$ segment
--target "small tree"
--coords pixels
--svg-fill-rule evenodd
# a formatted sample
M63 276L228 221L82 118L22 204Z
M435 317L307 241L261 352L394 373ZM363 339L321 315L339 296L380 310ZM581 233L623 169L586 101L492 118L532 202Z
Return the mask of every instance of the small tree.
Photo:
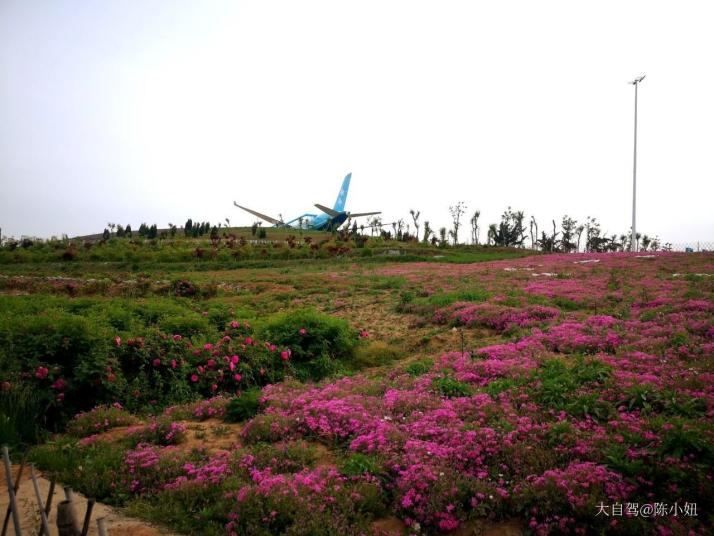
M445 247L447 243L447 238L446 240L447 235L447 231L446 227L441 227L439 230L439 246L441 247Z
M414 209L410 209L410 214L414 223L416 231L415 230L415 235L418 241L419 231L419 223L420 211L415 211Z
M495 224L490 224L488 229L487 236L487 245L496 245L497 225Z
M109 230L105 228L103 232L103 240L109 240L110 236L110 234Z
M585 228L585 226L581 224L576 228L575 232L577 237L576 252L579 252L580 250L581 237L583 232Z
M561 249L565 254L577 249L577 246L574 240L576 232L577 221L566 215L562 218L561 226L562 232Z
M534 216L532 214L529 225L530 229L531 249L536 249L538 244L537 245L538 239L538 227L537 222Z
M117 224L116 229L116 236L120 238L123 238L125 235L125 231L123 227L121 225Z
M157 237L158 233L157 226L156 224L152 224L146 231L146 235L148 239L154 239Z
M552 220L553 231L550 236L546 235L545 231L542 232L542 236L539 242L540 247L542 251L547 252L554 252L558 250L558 235L557 228L555 220Z
M430 228L430 224L429 220L424 222L424 227L423 242L428 243L430 239L430 236L433 235L433 231L431 227Z
M128 223L125 229L125 235L130 238L132 237L132 231L130 223L129 225Z
M496 246L511 247L515 246L522 247L525 237L525 228L523 225L524 213L521 211L513 212L510 206L502 215L500 225L492 224L489 229L491 233L491 238Z
M458 244L458 236L459 230L461 223L461 218L464 214L466 210L466 206L465 203L460 201L455 205L449 207L449 211L451 215L452 219L452 230L450 234L453 238L454 244Z
M471 224L472 244L479 245L479 226L478 222L480 215L480 211L476 210L471 218L470 222Z

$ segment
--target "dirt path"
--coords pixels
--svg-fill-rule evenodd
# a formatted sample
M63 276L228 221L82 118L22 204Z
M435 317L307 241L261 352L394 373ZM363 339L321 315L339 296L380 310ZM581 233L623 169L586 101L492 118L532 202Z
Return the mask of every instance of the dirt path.
M98 535L96 520L101 517L105 517L109 536L173 536L170 532L150 525L140 520L127 517L111 507L97 502L94 507L90 527L89 535L94 536ZM29 470L27 466L23 472L21 484L17 494L18 501L21 514L22 536L35 536L39 533L40 517L32 483L29 477ZM49 519L51 536L57 535L56 520L56 504L65 499L63 487L56 485L52 501L52 509ZM0 475L2 479L2 487L0 493L0 515L4 517L9 500L5 482L5 473L4 468L0 468ZM83 495L74 492L75 509L80 525L83 521L87 500ZM49 481L41 476L40 472L36 471L41 494L44 502L46 500L50 485ZM11 518L7 535L14 536L14 529ZM17 473L19 466L13 466L13 479Z

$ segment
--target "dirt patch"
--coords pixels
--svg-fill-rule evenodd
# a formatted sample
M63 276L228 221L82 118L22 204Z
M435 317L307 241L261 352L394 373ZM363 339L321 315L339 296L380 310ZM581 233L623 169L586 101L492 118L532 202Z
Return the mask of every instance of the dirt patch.
M179 421L187 428L185 440L176 446L183 451L198 450L203 450L210 453L220 450L234 450L237 446L240 440L241 425L234 423L224 423L222 420L214 418L200 422L190 421Z

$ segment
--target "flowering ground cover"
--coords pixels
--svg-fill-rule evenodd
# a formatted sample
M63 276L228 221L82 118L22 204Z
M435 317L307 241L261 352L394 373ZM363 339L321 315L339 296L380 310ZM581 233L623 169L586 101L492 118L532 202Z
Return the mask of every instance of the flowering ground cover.
M288 310L249 332L241 319L228 317L210 340L188 332L176 340L167 322L155 340L107 333L106 350L125 376L137 362L155 378L151 391L170 393L173 374L193 396L188 400L166 396L165 403L132 407L108 394L104 405L73 417L63 433L31 451L36 462L81 490L189 534L477 534L507 524L526 534L711 534L714 519L714 255L660 253L655 255L615 254L550 255L476 264L405 263L304 274L252 271L250 284L284 284L280 291L200 298L251 312ZM303 344L323 324L306 325L307 319L289 322L291 308L309 306L345 320L350 327ZM338 353L364 365L350 368L313 367L318 345L340 343ZM30 380L53 391L69 392L69 385L57 390L53 367L39 362L26 371ZM223 284L232 285L246 273L214 275Z

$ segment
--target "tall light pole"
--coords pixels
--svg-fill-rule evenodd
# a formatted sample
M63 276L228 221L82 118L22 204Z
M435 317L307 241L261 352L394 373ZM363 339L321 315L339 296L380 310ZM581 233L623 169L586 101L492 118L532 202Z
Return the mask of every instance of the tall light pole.
M635 101L634 124L634 146L633 169L633 186L632 209L631 244L631 251L635 252L637 247L636 218L636 182L637 160L637 110L638 86L644 79L646 75L643 75L630 82L635 88Z

